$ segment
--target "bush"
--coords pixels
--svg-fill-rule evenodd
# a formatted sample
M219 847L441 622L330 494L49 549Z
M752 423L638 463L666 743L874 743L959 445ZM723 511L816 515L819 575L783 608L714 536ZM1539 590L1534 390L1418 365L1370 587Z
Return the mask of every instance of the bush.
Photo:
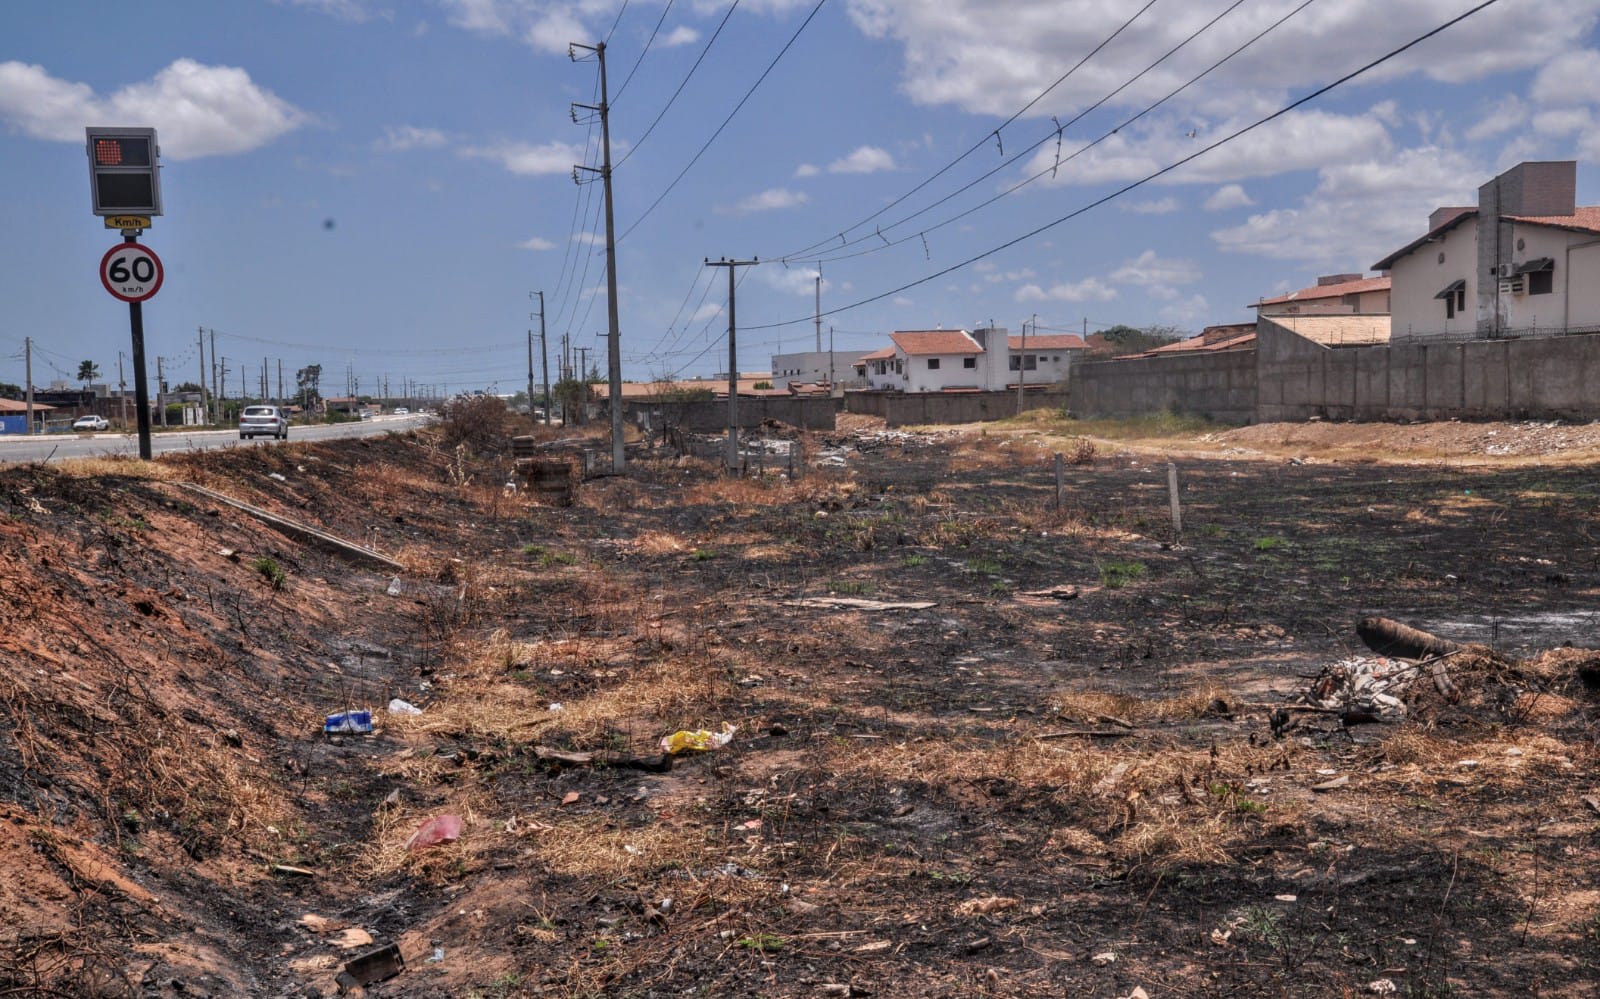
M463 444L474 453L502 447L506 436L504 424L508 411L504 401L495 396L459 396L444 403L441 409L441 427L444 444L451 449Z

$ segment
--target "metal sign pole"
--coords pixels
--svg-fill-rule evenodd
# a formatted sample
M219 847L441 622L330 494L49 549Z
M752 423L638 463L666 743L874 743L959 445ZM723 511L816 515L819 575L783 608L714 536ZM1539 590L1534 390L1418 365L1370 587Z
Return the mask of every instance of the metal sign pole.
M130 323L132 343L132 361L134 368L136 410L139 456L142 460L151 460L152 449L148 391L144 350L144 335L142 317L142 302L129 302ZM136 245L138 241L136 232L125 232L125 243Z

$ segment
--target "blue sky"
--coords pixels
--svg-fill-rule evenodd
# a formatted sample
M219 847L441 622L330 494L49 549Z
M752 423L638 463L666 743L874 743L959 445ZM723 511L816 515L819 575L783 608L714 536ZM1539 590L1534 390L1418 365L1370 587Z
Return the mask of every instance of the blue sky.
M364 393L415 381L454 390L525 385L532 291L544 290L552 357L563 333L603 363L606 298L599 183L573 184L574 164L598 165L599 126L571 103L597 103L597 62L569 60L567 43L608 41L622 351L629 379L708 374L726 369L726 270L704 267L704 257L761 258L739 274L740 369L765 370L774 351L811 349L818 261L824 318L838 349L877 349L891 330L1038 322L1042 330L1167 323L1187 330L1250 318L1247 302L1365 266L1421 233L1434 206L1473 203L1477 185L1520 159L1579 159L1579 203L1600 202L1600 60L1594 35L1600 0L1503 0L1365 76L1138 188L1030 236L1473 8L1468 0L1282 0L1092 0L739 0L606 0L158 0L142 5L66 0L14 0L0 8L0 176L7 184L0 380L21 383L23 337L36 342L34 383L73 378L83 358L110 374L129 345L127 309L99 287L96 265L117 237L89 213L84 125L155 125L161 135L165 213L143 239L166 263L166 285L144 308L148 355L164 357L171 382L197 378L196 328L214 329L236 394L240 367L323 365L325 392L354 372ZM1143 117L1139 113L1285 17L1266 35Z

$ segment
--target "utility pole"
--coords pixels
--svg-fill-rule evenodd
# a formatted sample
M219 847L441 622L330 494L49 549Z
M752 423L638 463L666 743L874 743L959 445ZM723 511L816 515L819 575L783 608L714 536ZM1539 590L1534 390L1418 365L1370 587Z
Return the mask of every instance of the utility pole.
M31 337L25 337L25 347L26 417L27 425L25 433L31 435L35 433L34 426L34 393L31 372Z
M119 383L119 420L122 427L126 428L127 423L126 404L126 384L123 366L124 353L119 350L118 355Z
M540 323L539 335L544 389L544 423L549 425L551 402L548 374L548 357L546 337L544 295L542 290L537 292L530 292L529 297L538 296L539 304L538 316ZM530 422L534 424L538 422L533 416L533 378L532 333L530 328L528 343L529 359L528 396L530 412Z
M819 259L817 274L815 280L815 319L816 341L815 347L819 353L822 349L820 301L822 279L821 270L821 263Z
M213 425L221 425L222 419L222 408L221 387L224 383L219 379L225 372L219 371L216 349L216 330L210 329L210 343L212 363L212 404L215 414L212 421Z
M829 397L832 398L835 390L836 384L834 354L834 327L830 324L829 329L828 354L829 352Z
M166 427L166 410L164 397L165 391L165 382L163 368L164 358L158 355L156 359L158 376L157 381L157 390L156 394L157 406L161 426Z
M197 327L199 351L198 355L200 376L198 383L200 389L202 409L204 415L202 419L203 423L210 423L210 406L206 389L208 383L206 375L205 331L203 327Z
M1028 322L1024 321L1022 330L1021 345L1018 357L1018 370L1019 374L1017 404L1017 412L1020 417L1024 409L1024 397L1026 362L1026 351L1028 327ZM1037 317L1034 313L1033 322L1036 327Z
M758 257L743 261L724 258L717 262L711 262L707 257L704 262L708 266L728 268L729 294L728 306L729 388L728 411L727 467L729 474L737 474L739 470L737 402L738 367L737 362L735 296L736 287L735 276L736 269L741 266L751 266L759 263Z
M281 357L277 363L277 392L276 403L281 406L284 405L283 368Z
M608 370L613 471L620 472L625 466L618 305L611 156L609 138L609 109L604 41L592 47L574 43L569 49L569 58L573 58L572 47L595 51L599 63L601 99L599 107L577 106L598 112L602 127L602 167L600 171L603 184L606 237L609 342L608 347Z

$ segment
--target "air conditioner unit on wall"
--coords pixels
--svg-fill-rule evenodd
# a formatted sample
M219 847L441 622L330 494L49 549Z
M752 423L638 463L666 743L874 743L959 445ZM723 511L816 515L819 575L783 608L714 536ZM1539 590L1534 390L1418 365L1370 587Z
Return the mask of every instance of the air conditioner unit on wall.
M1525 280L1522 276L1518 276L1510 279L1502 279L1499 283L1499 293L1503 295L1508 294L1519 296L1524 294L1525 290Z

